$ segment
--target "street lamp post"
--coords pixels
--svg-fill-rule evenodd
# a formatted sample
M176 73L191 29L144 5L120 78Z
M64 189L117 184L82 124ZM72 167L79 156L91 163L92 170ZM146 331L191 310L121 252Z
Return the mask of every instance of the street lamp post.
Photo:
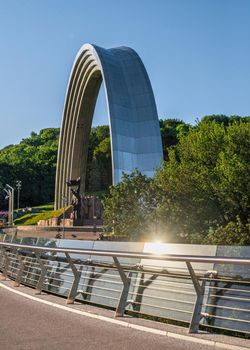
M6 189L5 188L5 192L7 193L6 199L8 199L8 226L11 226L12 224L12 215L11 211L12 213L11 197L11 191Z
M14 189L9 185L7 183L5 187L3 187L1 183L0 185L0 189L6 193L6 195L5 199L8 199L8 225L11 226L13 225L13 221L14 205Z
M19 210L20 193L22 182L23 181L18 180L16 181L17 195L18 195L17 200L17 210Z
M62 238L65 239L65 206L67 202L67 197L63 196L62 195L62 200L64 205L63 214L63 231Z
M14 188L7 184L6 185L6 189L7 187L6 192L8 193L9 201L9 225L13 226L13 221L14 205Z
M5 189L7 188L2 188L1 186L1 188L6 194L5 199L8 199L8 222L7 222L10 227L11 224L11 194L10 190Z

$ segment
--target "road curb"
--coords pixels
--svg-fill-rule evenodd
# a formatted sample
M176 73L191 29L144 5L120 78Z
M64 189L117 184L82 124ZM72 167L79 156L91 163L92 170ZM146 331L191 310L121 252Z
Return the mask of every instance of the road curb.
M204 345L214 346L215 345L215 341L209 340L207 340L191 336L185 335L169 332L167 332L167 336L172 338L179 339L192 342L197 343Z
M117 324L117 325L149 333L157 334L163 336L196 343L213 347L213 349L239 350L249 350L249 347L244 347L216 341L199 338L191 335L186 335L165 331L145 326L142 326L108 317L95 314L90 312L84 311L67 306L62 305L45 300L39 298L17 290L4 284L0 281L0 287L5 289L11 292L24 297L28 299L42 303L59 309L80 315L100 320L106 322Z

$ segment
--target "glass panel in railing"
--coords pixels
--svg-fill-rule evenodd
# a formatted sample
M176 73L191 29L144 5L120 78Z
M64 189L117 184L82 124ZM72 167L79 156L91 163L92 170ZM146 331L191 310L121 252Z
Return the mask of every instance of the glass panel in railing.
M85 269L81 283L83 292L80 298L93 303L115 307L117 304L123 285L121 278L114 264L113 258L104 255L102 256L92 254L90 265ZM92 249L101 251L128 252L133 252L135 251L140 253L143 249L144 243L120 242L95 241ZM121 265L126 266L136 265L141 259L132 259L122 258L118 258Z
M94 244L93 249L95 250L125 252L131 252L140 253L142 252L144 247L144 243L134 242L122 242L102 241L95 241ZM120 264L131 265L135 265L140 262L140 259L134 258L125 258L121 257L123 258L118 258ZM114 261L113 261L112 257L102 256L94 256L90 257L94 260L100 261L113 264Z
M12 234L6 234L4 240L4 242L12 242L14 235Z
M50 263L50 267L48 270L44 284L44 289L50 292L58 294L65 296L67 296L71 287L73 280L73 276L71 270L70 270L68 265L62 262L58 262L54 261Z
M203 245L175 244L156 242L146 242L144 248L144 253L151 253L157 255L169 255L198 256L208 256L215 257L216 253L216 246L208 245L207 246ZM142 265L147 266L161 268L161 267L173 272L180 273L186 273L187 269L185 261L183 262L163 260L155 260L143 259L141 262ZM213 270L213 263L206 264L202 263L192 263L192 267L197 273L202 274L209 270Z
M82 277L79 285L82 292L78 297L80 299L97 304L115 307L121 292L123 285L119 275L116 269L110 268L106 266L96 266L95 263L91 263L89 266L85 266L83 270Z
M225 276L229 277L230 276L232 277L237 276L240 278L245 278L250 279L250 270L249 266L243 265L221 264L215 267L218 271L220 275L221 276ZM217 256L219 257L242 258L246 258L250 259L250 246L218 246L217 252Z
M31 245L36 245L38 238L36 237L23 237L21 242L22 244Z
M60 239L53 238L51 239L47 238L39 237L36 243L37 246L41 246L54 248L58 247L60 240Z
M11 243L22 244L23 239L20 237L15 236L17 235L13 235L11 242Z
M76 240L67 240L61 239L59 243L58 242L58 247L63 248L74 249L91 250L93 249L94 241ZM85 261L86 260L90 258L90 254L70 254L71 258L73 259L77 259ZM58 256L62 256L65 257L65 254L63 253L58 253Z
M208 288L208 294L209 296L206 308L206 311L211 317L203 322L215 327L221 327L246 332L250 332L250 271L249 266L244 265L222 264L216 264L214 268L218 273L218 275L213 282L210 283L210 288ZM250 247L226 246L218 246L217 253L217 257L228 257L233 258L237 257L242 258L250 258Z

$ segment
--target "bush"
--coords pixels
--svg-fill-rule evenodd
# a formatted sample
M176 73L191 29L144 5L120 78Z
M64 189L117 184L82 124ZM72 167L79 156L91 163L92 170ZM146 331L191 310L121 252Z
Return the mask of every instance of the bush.
M236 222L229 222L226 226L222 227L222 226L215 230L209 233L205 241L206 244L223 245L250 245L250 224L245 224L247 225L242 224L239 218L238 218Z

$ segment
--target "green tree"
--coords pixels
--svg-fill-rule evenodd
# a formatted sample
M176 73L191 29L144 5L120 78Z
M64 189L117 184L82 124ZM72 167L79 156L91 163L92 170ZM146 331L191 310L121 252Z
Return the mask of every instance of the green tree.
M49 128L41 130L39 134L32 132L30 137L22 140L19 145L12 145L1 150L0 151L0 182L4 183L8 183L15 187L16 180L22 180L22 187L20 201L21 206L27 206L50 202L54 199L55 174L56 168L58 143L59 129L53 129Z
M94 191L106 189L112 184L112 169L111 154L110 139L109 126L105 125L103 126L99 126L92 128L89 141L88 154L87 166L86 179L86 185L85 187L87 191Z
M221 226L214 230L209 232L203 243L217 245L250 245L250 223L245 224L244 225L238 217L236 220L232 222L233 221L228 222L225 226Z
M113 228L115 235L124 235L133 239L137 239L146 233L150 226L151 221L150 216L154 209L155 204L151 186L152 180L136 170L129 175L123 174L122 180L117 186L111 186L109 196L106 197L103 202L104 208L104 222L105 228L109 229Z
M223 124L226 126L227 126L231 123L236 122L248 122L250 119L250 117L249 116L243 117L236 115L229 116L223 115L206 115L208 116L204 116L201 120L201 122L213 122L213 121L219 124Z
M179 141L180 134L187 134L191 126L189 124L185 124L182 120L174 118L170 118L166 119L160 119L159 122L163 148L164 158L166 161L168 158L168 148L172 146L177 144Z
M244 226L249 222L249 209L250 189L249 185L250 165L249 159L250 153L250 122L233 122L226 126L222 123L204 120L197 127L190 130L188 134L181 137L178 145L169 149L169 160L157 173L155 183L158 189L159 199L158 214L166 225L170 224L176 236L191 242L201 242L209 232L213 231L220 227L224 227L230 222L236 222L238 217Z

